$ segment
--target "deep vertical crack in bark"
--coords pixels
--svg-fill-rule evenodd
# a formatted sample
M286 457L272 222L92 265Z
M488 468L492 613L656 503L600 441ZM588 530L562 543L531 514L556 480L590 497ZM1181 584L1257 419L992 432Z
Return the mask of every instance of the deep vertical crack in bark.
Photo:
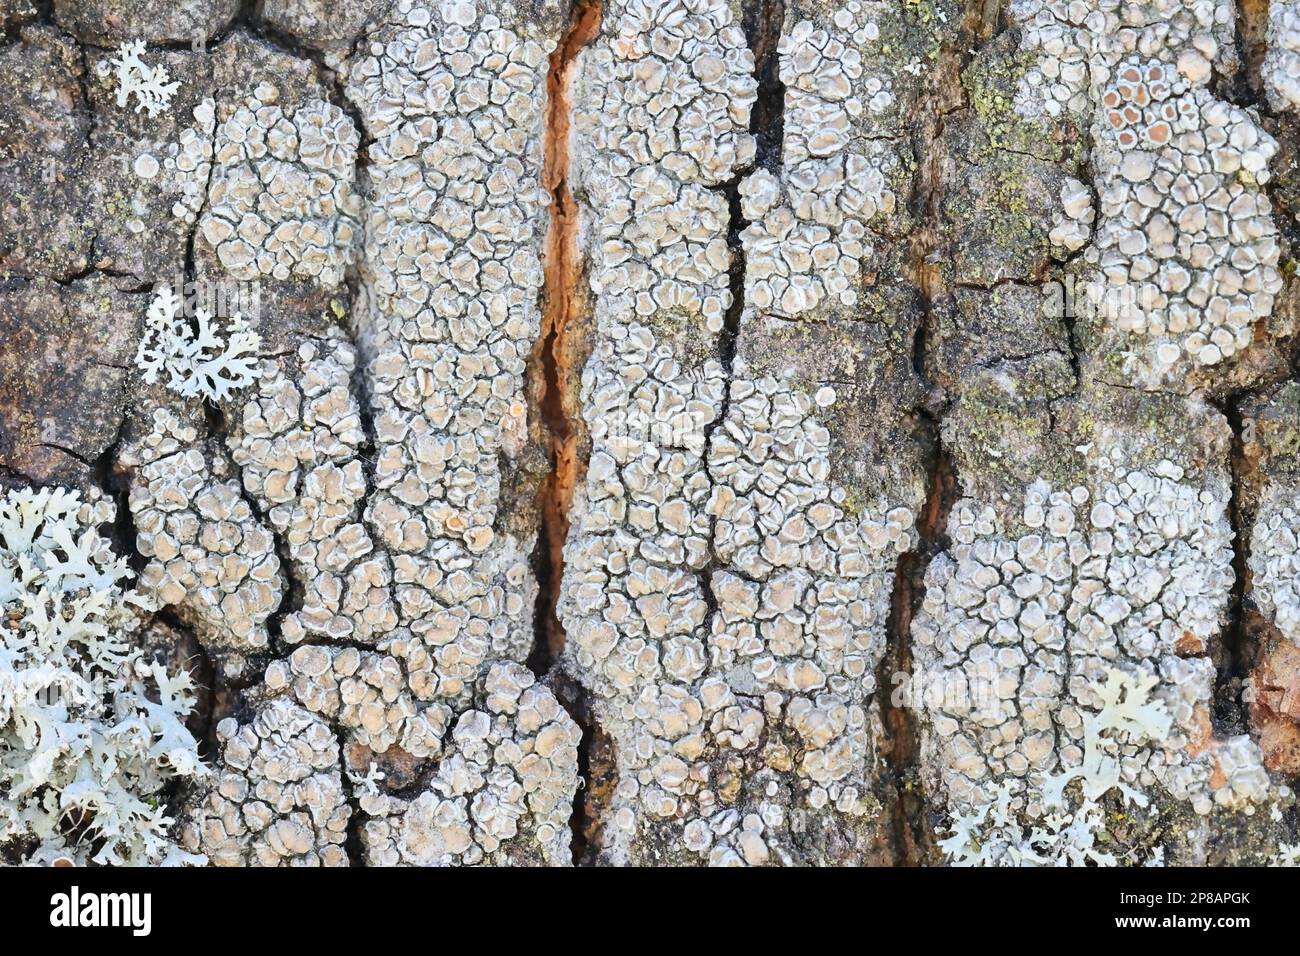
M757 143L753 165L740 169L727 181L712 188L725 197L728 205L727 243L731 258L728 273L728 285L731 301L724 314L723 328L718 338L718 360L723 370L722 400L716 416L704 429L704 466L706 473L713 434L729 417L734 367L745 304L746 258L741 233L749 223L741 211L740 182L755 168L777 169L781 164L785 89L779 78L779 59L777 48L784 21L784 0L760 0L744 10L742 27L754 58L758 88L756 100L751 110L749 131ZM711 583L712 574L721 564L714 555L708 566L698 572L697 577L707 609L706 621L711 621L719 605Z
M1227 618L1217 642L1209 649L1216 668L1212 705L1212 725L1216 738L1257 730L1251 723L1251 709L1245 697L1246 681L1267 651L1267 635L1273 627L1247 600L1251 587L1249 558L1252 517L1247 504L1248 488L1260 492L1259 460L1250 453L1242 409L1285 377L1275 372L1210 403L1224 416L1232 432L1229 460L1230 495L1228 517L1231 527L1233 586L1228 599ZM1218 97L1258 112L1269 131L1284 140L1289 118L1273 115L1265 93L1261 69L1268 45L1269 3L1265 0L1237 0L1235 27L1236 43L1242 66L1234 78L1218 77L1212 88ZM1261 187L1275 207L1286 212L1290 206L1276 177ZM1292 346L1290 375L1300 374L1300 337ZM1292 217L1284 214L1277 222L1285 240L1295 241L1295 233L1289 227Z
M1247 707L1243 697L1244 683L1254 664L1254 640L1247 620L1245 597L1249 579L1249 533L1243 511L1244 482L1249 464L1246 459L1243 435L1243 423L1238 397L1230 396L1219 406L1232 430L1230 461L1231 494L1228 511L1232 534L1234 581L1228 604L1228 619L1217 646L1212 649L1216 670L1213 704L1213 725L1216 738L1246 732L1249 724Z
M350 809L346 827L344 849L350 867L367 867L364 845L360 834L366 818L362 812L357 788L349 774L347 759L347 733L340 725L332 728L339 750L339 763L340 783L344 799Z
M538 496L541 528L535 564L539 586L537 617L539 631L530 664L539 675L548 671L564 647L564 630L556 612L564 563L563 553L574 492L585 468L580 453L584 430L577 387L586 355L585 341L588 310L583 261L579 247L579 211L569 182L573 70L579 53L595 37L601 22L600 0L577 0L572 4L569 28L552 54L546 83L547 99L544 131L542 183L551 196L550 223L544 247L544 275L542 321L533 361L540 375L536 408L551 458L551 471L542 482Z
M1257 102L1264 100L1261 74L1261 68L1267 49L1267 31L1269 19L1269 0L1236 0L1236 31L1238 50L1241 57L1241 69L1240 82L1251 99Z
M777 52L785 17L785 0L756 0L744 6L742 26L755 61L755 71L758 82L757 98L751 110L750 129L756 140L756 166L772 169L780 165L783 149L785 88L780 78L780 60Z
M540 526L532 564L538 581L534 645L527 664L540 677L549 677L560 700L583 732L578 755L579 782L571 822L574 863L588 860L596 831L591 802L593 773L591 757L600 736L583 689L554 666L564 649L565 633L557 611L564 573L564 550L575 491L585 472L586 435L580 407L580 379L589 351L590 314L583 259L579 243L580 214L570 183L572 88L577 57L599 32L602 11L600 0L576 0L571 4L569 26L552 54L546 81L542 184L550 195L550 222L543 253L544 273L541 326L529 370L535 380L529 390L548 450L551 470L540 483L537 498Z
M916 523L918 538L916 547L901 556L896 569L887 630L888 649L880 665L877 686L888 743L885 759L896 794L892 835L896 865L923 866L934 844L933 827L928 824L919 776L919 735L914 714L906 705L894 702L895 674L911 675L913 665L910 637L912 617L923 595L925 570L933 556L947 545L946 531L949 513L956 498L956 477L951 458L941 444L937 423L932 423L932 461L926 500Z
M960 74L975 41L990 32L994 21L988 0L970 0L956 41L944 47L933 66L931 86L913 132L913 148L918 161L910 204L917 223L910 251L910 272L921 314L913 343L913 363L916 374L928 388L930 407L916 409L917 431L925 443L929 469L926 500L916 523L917 545L901 557L896 568L887 633L887 650L878 670L877 691L887 744L884 755L889 781L895 789L892 825L894 862L899 865L923 865L933 857L935 841L932 822L928 820L920 778L919 730L913 709L895 700L896 674L912 676L911 623L924 591L924 575L932 557L946 546L948 515L957 495L957 481L952 459L942 445L940 414L942 404L926 374L926 359L936 303L949 293L939 260L945 117L965 104Z

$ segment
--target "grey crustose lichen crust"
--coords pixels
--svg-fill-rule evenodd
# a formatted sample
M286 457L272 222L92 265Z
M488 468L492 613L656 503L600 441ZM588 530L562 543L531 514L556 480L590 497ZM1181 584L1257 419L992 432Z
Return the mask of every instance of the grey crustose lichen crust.
M229 0L0 4L0 82L14 93L0 127L0 861L44 865L1115 865L1291 863L1300 836L1300 443L1300 366L1292 244L1300 235L1300 17L1296 4L1190 0L871 0L269 0L250 11Z

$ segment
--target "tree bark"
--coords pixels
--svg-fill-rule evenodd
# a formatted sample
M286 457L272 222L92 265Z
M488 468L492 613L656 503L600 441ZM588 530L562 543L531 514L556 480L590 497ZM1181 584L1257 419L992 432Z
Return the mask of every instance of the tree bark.
M189 0L0 2L0 376L0 489L63 486L116 505L103 533L137 573L132 641L201 687L188 725L209 770L169 790L176 845L214 865L1293 864L1300 850L1291 780L1300 767L1300 368L1292 246L1300 203L1300 18L1292 2L880 0ZM147 88L131 94L119 45L137 40ZM0 846L12 861L44 861L30 838ZM161 284L180 294L174 316L158 319ZM162 65L175 90L150 93L147 71Z

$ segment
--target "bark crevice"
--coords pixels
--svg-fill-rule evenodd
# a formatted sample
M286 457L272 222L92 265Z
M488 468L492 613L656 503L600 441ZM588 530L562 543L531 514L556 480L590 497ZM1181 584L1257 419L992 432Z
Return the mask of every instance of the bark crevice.
M1228 514L1231 529L1233 584L1228 600L1227 621L1216 646L1211 649L1216 671L1212 715L1215 738L1246 732L1249 727L1249 707L1243 696L1246 682L1254 666L1255 640L1248 619L1246 600L1250 579L1248 558L1250 533L1243 503L1250 464L1245 453L1244 428L1240 396L1230 396L1217 406L1232 430L1229 469L1231 487Z
M933 822L928 817L921 779L920 729L914 708L896 692L899 680L912 678L911 622L924 594L924 577L931 559L945 547L949 512L959 493L954 462L942 443L942 417L951 399L927 375L927 361L938 313L952 290L943 268L942 205L946 118L964 107L967 101L961 75L977 43L989 33L996 18L996 5L983 0L969 0L956 40L943 47L932 69L931 83L913 130L912 146L918 161L909 204L916 224L909 252L908 269L919 314L912 347L913 371L925 388L925 404L913 411L918 439L922 444L927 465L927 496L916 521L917 545L901 556L896 567L887 628L887 651L878 669L877 692L885 739L885 784L894 788L890 837L895 865L916 866L926 864L936 854Z
M530 414L548 454L550 471L540 481L536 499L539 522L538 540L531 560L539 588L534 613L534 644L527 663L534 673L552 684L561 703L583 732L578 753L579 784L570 821L574 863L582 863L598 850L598 821L590 799L592 771L591 751L598 731L585 690L555 667L565 646L565 632L558 611L565 565L564 556L575 492L585 473L588 442L580 404L581 373L590 351L590 306L584 258L580 246L580 213L570 177L572 126L572 89L580 54L599 32L602 14L601 0L575 0L570 7L568 27L552 54L546 80L542 182L550 197L550 220L543 252L544 280L541 301L541 325L529 367Z

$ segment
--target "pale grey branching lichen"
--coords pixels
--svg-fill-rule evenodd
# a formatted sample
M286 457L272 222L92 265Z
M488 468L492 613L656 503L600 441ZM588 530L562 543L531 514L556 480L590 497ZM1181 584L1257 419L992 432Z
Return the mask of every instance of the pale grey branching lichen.
M113 519L113 505L102 498L83 501L78 492L48 488L8 491L0 499L0 858L45 865L61 859L79 864L158 865L204 862L173 843L166 789L178 779L203 776L196 742L183 723L194 707L193 684L188 673L170 674L160 663L147 659L132 639L140 620L135 611L148 603L124 585L132 573L97 529Z
M145 333L137 350L136 363L146 384L154 384L163 373L166 387L184 397L201 397L218 402L252 383L256 373L257 353L262 341L238 312L230 317L223 332L217 319L206 309L197 308L192 318L185 316L181 300L173 289L163 285L147 310Z
M170 81L166 68L161 65L150 67L141 58L145 52L147 44L142 40L121 43L117 56L99 65L101 75L112 72L117 82L116 103L118 107L128 107L131 97L135 97L135 112L146 111L151 118L167 110L180 85L180 81Z
M1300 866L1300 844L1281 844L1270 861L1270 865L1284 867Z
M994 801L969 814L955 814L950 826L953 834L939 843L951 861L958 865L1116 865L1117 859L1098 845L1098 833L1104 829L1104 812L1098 801L1109 792L1119 791L1124 801L1146 808L1147 796L1124 783L1120 761L1125 747L1164 740L1170 730L1171 718L1159 701L1150 700L1150 689L1158 682L1155 676L1134 677L1119 669L1107 668L1105 683L1096 687L1101 709L1083 714L1083 756L1078 765L1046 778L1042 788L1043 819L1029 828L1019 823L1016 810L1028 803L1007 780L1000 784ZM1077 797L1067 798L1065 791L1076 780L1080 782Z

